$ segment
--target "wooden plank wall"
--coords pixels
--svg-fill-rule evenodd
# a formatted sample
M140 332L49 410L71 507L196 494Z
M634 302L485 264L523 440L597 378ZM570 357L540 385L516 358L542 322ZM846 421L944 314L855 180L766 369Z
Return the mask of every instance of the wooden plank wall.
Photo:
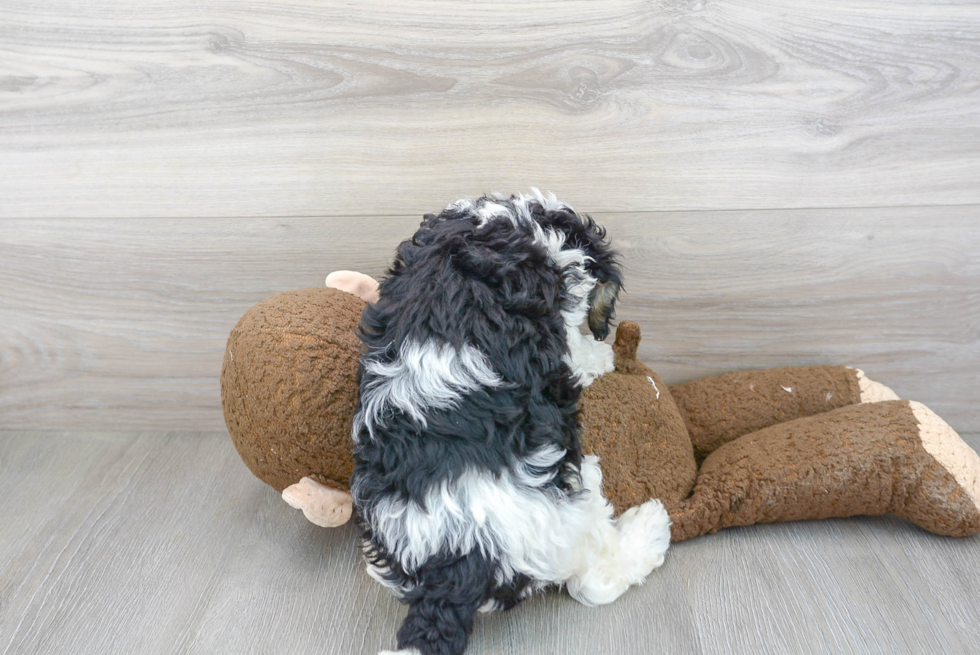
M703 1L377 2L154 0L134 5L108 0L9 0L0 5L0 428L222 429L217 383L224 338L249 305L279 290L316 285L335 267L380 273L394 245L414 228L419 216L461 196L541 186L600 218L626 255L629 288L619 316L639 320L646 334L641 355L672 382L742 368L828 362L854 363L906 396L927 402L961 431L980 430L976 387L980 350L980 10L976 3Z
M623 251L628 278L618 317L637 320L646 332L640 355L671 383L735 369L818 363L846 363L859 366L906 397L926 402L961 431L980 430L976 383L980 362L980 236L973 207L597 215ZM239 317L254 303L281 290L322 285L326 272L345 267L380 275L396 243L419 222L413 217L367 217L356 219L7 220L0 236L0 426L16 428L222 429L218 379L226 336Z
M299 0L220 2L216 0L153 0L134 5L116 0L6 0L0 7L0 47L3 53L0 178L4 180L2 215L26 217L132 217L416 215L463 195L538 185L594 212L980 203L980 160L977 156L980 6L969 2L686 0L557 0L460 3L453 0L330 2Z

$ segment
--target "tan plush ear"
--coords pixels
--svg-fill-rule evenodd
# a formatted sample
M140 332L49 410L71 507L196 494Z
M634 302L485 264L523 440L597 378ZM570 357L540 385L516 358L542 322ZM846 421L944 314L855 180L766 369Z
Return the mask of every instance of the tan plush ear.
M654 372L641 362L637 360L637 352L641 337L641 331L639 325L632 321L622 321L617 328L613 347L616 372L629 375L653 376Z
M337 527L348 522L352 514L352 498L350 493L325 486L308 477L304 477L299 482L285 488L282 493L282 497L290 506L303 511L305 517L314 524L323 527Z
M980 458L945 422L921 404L904 401L885 401L847 406L816 416L799 419L758 431L721 446L703 462L693 494L671 513L673 538L677 541L736 525L859 515L897 514L934 533L949 536L966 536L980 533Z
M378 289L379 283L369 276L355 271L340 270L330 273L327 277L325 283L327 288L335 288L352 294L369 303L374 303L378 301L379 297Z

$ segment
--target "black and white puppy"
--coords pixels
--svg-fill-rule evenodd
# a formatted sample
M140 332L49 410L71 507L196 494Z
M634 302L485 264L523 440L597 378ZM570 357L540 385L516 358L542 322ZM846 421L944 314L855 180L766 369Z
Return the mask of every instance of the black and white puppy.
M554 197L534 190L533 195L495 196L455 202L439 215L427 215L413 238L402 243L380 291L380 300L365 309L359 330L366 347L361 361L359 402L354 422L356 468L350 486L364 533L368 572L409 604L408 615L398 633L398 652L428 655L462 654L477 610L507 609L546 584L565 584L573 597L587 605L610 603L662 563L669 544L669 519L660 502L653 499L613 520L613 509L603 496L597 457L582 455L576 409L582 388L613 367L613 350L600 340L607 336L621 282L616 256L605 240L605 230ZM595 340L582 335L578 327L587 320Z

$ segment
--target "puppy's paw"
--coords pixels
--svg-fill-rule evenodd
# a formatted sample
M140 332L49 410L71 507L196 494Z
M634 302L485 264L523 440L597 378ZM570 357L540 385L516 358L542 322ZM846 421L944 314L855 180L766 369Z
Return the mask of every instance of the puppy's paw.
M593 368L590 372L597 377L615 370L615 355L612 346L603 341L589 340L586 336L586 341L590 343L593 353Z
M597 378L615 369L615 357L613 349L609 344L581 335L576 332L574 337L569 338L570 353L568 361L582 387L588 387Z
M600 559L587 569L566 581L566 587L570 595L579 602L590 607L612 603L622 595L629 587L632 582L631 576L624 575L622 563L614 559Z
M651 571L662 564L670 542L670 519L660 500L650 500L642 505L630 509L615 521L615 529L595 559L590 562L587 568L571 578L566 583L569 593L578 601L588 606L601 605L612 602L634 584L641 584Z
M617 520L617 528L620 534L620 550L623 558L631 563L631 573L640 579L644 578L654 569L663 564L665 554L669 547L671 535L670 530L671 522L668 514L660 500L653 499L623 513Z

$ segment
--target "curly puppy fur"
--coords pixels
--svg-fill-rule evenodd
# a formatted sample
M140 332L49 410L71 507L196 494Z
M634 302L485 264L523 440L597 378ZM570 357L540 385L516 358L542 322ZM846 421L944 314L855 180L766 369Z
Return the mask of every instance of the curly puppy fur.
M508 609L547 584L566 584L574 598L588 605L609 603L661 564L669 542L669 519L658 501L650 501L613 521L613 509L603 496L597 458L582 456L576 410L582 388L613 367L612 349L600 340L607 336L621 282L620 268L600 226L553 197L534 190L533 194L458 201L438 215L427 215L413 238L400 244L376 303L366 306L359 330L366 347L360 371L360 396L353 430L356 466L350 485L362 528L368 572L410 606L398 636L400 652L427 655L458 655L464 651L476 610ZM595 340L582 335L578 327L587 320Z

